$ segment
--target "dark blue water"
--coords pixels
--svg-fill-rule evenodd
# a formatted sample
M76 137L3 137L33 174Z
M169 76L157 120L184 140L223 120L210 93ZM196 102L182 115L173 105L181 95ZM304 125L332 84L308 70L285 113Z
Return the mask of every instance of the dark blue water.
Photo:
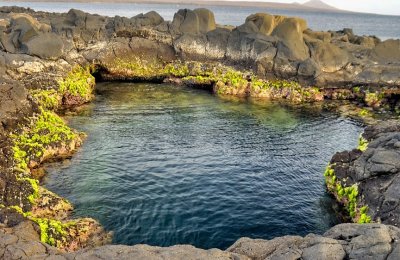
M306 19L310 28L314 30L340 30L344 28L353 28L356 35L376 35L382 39L395 38L400 38L400 16L389 16L372 14L354 13L340 13L313 11L290 10L269 8L249 7L215 6L205 6L214 12L218 23L237 26L244 23L246 17L254 13L263 12L291 16L297 16ZM0 1L0 6L5 5L15 5L32 8L38 10L53 12L66 12L72 8L80 9L90 13L95 13L103 15L112 16L116 15L130 17L153 10L158 11L166 20L172 20L174 14L178 9L185 8L193 9L201 6L191 5L167 4L146 4L124 3L87 3L61 2L10 2Z
M216 97L204 91L166 85L106 83L97 86L97 100L79 115L69 118L71 125L87 133L88 137L80 151L70 161L51 165L45 184L47 188L69 199L76 207L75 216L89 216L99 220L107 229L115 232L114 243L133 244L143 243L161 246L177 244L190 244L203 248L225 248L241 237L263 238L267 239L288 234L322 233L336 223L337 219L331 209L333 201L325 194L323 172L331 156L337 151L354 148L362 128L358 124L330 113L321 112L317 107L305 108L285 106L274 103L239 100L227 100Z

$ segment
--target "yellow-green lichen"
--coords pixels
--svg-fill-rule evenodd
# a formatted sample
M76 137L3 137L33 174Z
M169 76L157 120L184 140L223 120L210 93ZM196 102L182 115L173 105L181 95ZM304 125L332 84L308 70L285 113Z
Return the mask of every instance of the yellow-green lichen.
M62 238L67 234L66 229L67 225L62 223L61 221L49 219L41 218L31 218L31 220L35 222L39 225L40 229L40 236L41 242L46 243L53 246L58 246L57 243L63 242L67 242Z
M358 195L359 195L358 189L358 185L354 184L348 187L344 186L340 180L339 181L337 177L333 168L334 165L329 164L326 168L324 173L326 184L328 191L332 193L337 199L340 203L344 205L346 210L351 218L359 223L367 223L371 222L371 217L367 216L368 207L364 206L359 208L357 204Z
M369 210L368 206L364 206L360 208L360 217L358 221L358 223L362 224L366 223L370 223L372 222L372 218L368 215L368 210Z
M177 63L172 63L168 64L164 67L163 71L165 75L170 76L182 78L188 76L189 74L189 70L188 65L180 62L175 62Z
M381 104L384 97L384 95L383 93L375 92L371 92L367 91L365 94L364 101L368 106L373 107L379 107Z
M35 117L31 118L31 122L29 126L24 129L21 133L16 133L11 135L12 139L14 142L13 150L15 165L15 170L25 172L27 172L30 161L40 161L40 159L44 154L47 148L51 146L55 146L61 143L73 140L78 135L68 127L62 119L56 114L50 111L46 111L42 109L40 114Z
M371 117L372 115L372 113L368 110L364 108L362 109L358 112L358 115L361 117Z
M367 150L369 142L361 135L363 134L360 134L358 141L358 145L357 149L358 149L363 152L366 150Z
M67 228L76 223L72 221L66 223L62 223L61 221L50 219L44 218L40 218L32 217L30 212L24 212L22 208L18 206L9 206L8 209L13 209L25 217L31 220L39 225L40 231L40 236L41 242L46 243L53 246L60 246L61 242L65 243L67 239L63 238L67 235Z
M353 92L357 94L361 92L361 88L358 86L357 86L353 88Z
M84 67L78 66L73 68L71 72L62 80L59 83L59 87L58 91L64 95L68 95L77 96L82 98L86 100L90 100L95 82L95 78L91 75L91 71L90 67Z
M58 108L61 103L62 96L58 91L54 89L49 89L51 90L33 90L31 93L32 97L36 100L37 104L44 109L49 110L54 110Z
M17 180L21 181L25 181L29 182L31 186L33 191L32 194L27 197L30 203L33 204L34 204L35 200L39 197L39 184L38 180L30 178L20 178Z
M112 64L107 65L108 69L112 74L125 76L132 77L136 77L145 79L150 78L165 77L166 73L164 68L164 64L157 60L150 60L142 59L138 57L133 57L129 59L124 59L118 58L113 61ZM169 67L171 73L175 71L172 67ZM179 73L176 71L177 75Z

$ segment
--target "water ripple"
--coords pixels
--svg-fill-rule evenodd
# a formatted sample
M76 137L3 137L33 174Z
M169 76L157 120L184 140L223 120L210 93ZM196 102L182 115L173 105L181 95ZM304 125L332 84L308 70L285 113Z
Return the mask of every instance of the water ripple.
M79 116L69 118L73 126L88 133L88 138L82 148L70 162L50 166L46 187L70 199L76 206L75 215L95 217L108 229L114 231L114 242L128 244L144 243L161 246L186 243L205 248L226 248L241 236L267 239L286 234L303 235L310 232L321 233L337 222L329 206L329 198L325 193L322 173L326 164L334 152L355 147L358 134L363 130L356 123L324 112L269 103L240 102L221 100L205 92L166 85L136 84L113 84L98 85L98 97L93 106Z

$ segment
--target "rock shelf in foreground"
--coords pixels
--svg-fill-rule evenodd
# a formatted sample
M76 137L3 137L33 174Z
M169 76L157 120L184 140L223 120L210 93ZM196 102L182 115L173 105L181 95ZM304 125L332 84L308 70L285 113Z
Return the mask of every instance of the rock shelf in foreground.
M5 259L85 259L172 259L217 259L221 260L226 259L245 260L254 259L258 260L265 259L302 259L306 260L327 259L337 260L346 259L396 260L400 258L400 228L378 224L367 224L363 225L351 224L344 224L338 225L329 230L323 236L311 234L305 237L295 236L280 237L270 240L241 238L225 251L217 249L204 250L188 245L179 245L168 247L157 247L145 245L126 246L120 245L107 245L91 249L83 250L72 253L64 253L51 246L41 243L38 236L31 223L24 222L13 228L0 228L0 258Z

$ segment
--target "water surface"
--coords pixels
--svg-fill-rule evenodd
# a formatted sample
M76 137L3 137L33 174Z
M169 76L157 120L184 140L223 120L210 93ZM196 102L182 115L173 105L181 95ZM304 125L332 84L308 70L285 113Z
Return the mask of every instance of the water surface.
M178 244L190 244L203 248L215 247L225 249L242 236L267 239L288 234L301 235L324 232L338 221L331 210L332 200L325 194L323 175L324 168L334 152L355 147L358 135L363 130L358 124L330 113L320 111L316 105L309 108L290 107L275 103L221 99L205 91L166 85L119 83L98 84L96 101L79 115L69 118L72 126L87 133L88 137L82 148L70 161L50 166L45 184L47 188L69 199L76 207L75 216L89 216L99 220L108 230L114 231L114 242L131 245L141 243L162 246Z

